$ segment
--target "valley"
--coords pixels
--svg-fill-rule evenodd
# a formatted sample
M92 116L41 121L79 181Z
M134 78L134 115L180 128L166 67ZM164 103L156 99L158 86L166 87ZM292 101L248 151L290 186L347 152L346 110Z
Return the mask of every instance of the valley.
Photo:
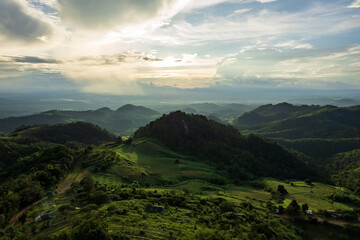
M1 156L1 219L3 226L2 239L79 239L89 231L88 226L96 230L94 234L102 239L312 239L356 239L360 228L358 221L360 210L360 197L356 183L351 179L357 179L358 159L357 150L343 153L336 151L328 158L313 158L307 151L317 152L308 146L303 153L285 148L275 142L283 143L290 142L301 149L302 139L273 138L268 140L257 137L252 133L263 135L257 129L242 135L234 128L208 119L204 116L177 111L162 116L137 130L133 135L121 137L88 123L78 122L47 125L24 126L9 134L0 138ZM325 141L350 142L345 149L357 148L357 142L328 137ZM45 216L49 213L55 215L37 220L37 216ZM313 231L314 226L322 231Z

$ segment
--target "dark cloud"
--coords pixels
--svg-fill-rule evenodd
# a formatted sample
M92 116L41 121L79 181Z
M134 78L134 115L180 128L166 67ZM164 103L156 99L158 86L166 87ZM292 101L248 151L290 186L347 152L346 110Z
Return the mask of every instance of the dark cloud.
M163 61L163 59L154 57L143 57L142 60L147 61Z
M132 63L140 61L149 61L147 62L163 61L163 59L153 56L146 56L146 54L141 52L134 53L130 52L129 52L121 54L113 55L89 56L84 56L78 59L80 61L93 61L99 63L99 64L110 65L122 63Z
M62 61L55 59L49 58L45 58L33 56L18 56L14 57L7 57L11 59L11 61L21 63L44 63L55 64L62 63Z
M10 43L14 41L20 41L28 43L33 43L39 41L38 37L39 38L43 36L52 36L52 29L50 25L35 16L30 15L30 14L20 2L16 0L0 0L0 40Z

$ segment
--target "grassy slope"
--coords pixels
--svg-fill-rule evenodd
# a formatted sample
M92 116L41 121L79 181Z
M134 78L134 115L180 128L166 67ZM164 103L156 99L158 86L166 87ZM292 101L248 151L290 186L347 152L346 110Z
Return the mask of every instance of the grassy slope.
M84 169L77 165L74 170L59 186L58 194L45 200L29 212L28 216L32 218L44 212L55 211L62 205L66 204L70 205L72 197L60 192L74 181L80 181L82 176L87 172L92 173L94 179L101 183L111 185L117 185L125 181L124 177L154 184L151 188L144 188L144 191L154 191L166 193L172 191L182 194L184 189L188 189L194 197L203 198L214 198L221 197L238 204L244 201L250 201L258 210L260 215L265 213L265 202L271 199L271 194L263 190L245 186L224 185L220 186L211 184L203 180L209 175L216 175L215 170L205 164L194 161L185 156L178 155L153 139L145 139L129 145L112 146L106 143L95 150L102 151L112 149L119 155L121 160L106 170L98 173L93 173L90 168ZM168 206L163 213L144 213L145 206L148 202L142 199L135 199L131 200L123 200L105 204L91 214L100 214L109 223L109 232L120 231L130 235L132 239L169 239L169 233L173 232L174 236L179 236L184 232L194 229L197 220L188 208L181 208ZM293 182L295 186L273 179L265 179L266 184L275 190L280 183L290 192L283 205L287 206L291 199L296 199L299 204L307 202L312 210L326 209L337 209L348 210L353 207L343 204L330 202L323 197L338 191L348 191L316 182L312 188L301 182ZM88 216L78 209L62 215L58 213L52 221L52 227L41 230L41 234L55 234L72 227L75 222L82 220ZM109 206L114 206L119 210L125 209L129 212L125 215L111 214L106 211ZM25 225L25 230L32 228L40 229L43 223L30 223ZM164 179L170 179L166 186L162 186ZM180 180L185 176L191 180ZM179 164L173 163L179 158ZM189 201L188 205L193 204Z

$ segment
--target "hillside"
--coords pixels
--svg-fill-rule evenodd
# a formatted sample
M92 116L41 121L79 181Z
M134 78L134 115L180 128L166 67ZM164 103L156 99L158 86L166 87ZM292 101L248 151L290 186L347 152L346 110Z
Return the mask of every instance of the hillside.
M331 173L331 177L334 182L339 186L348 188L352 190L357 194L360 195L360 148L352 151L341 153L335 155L329 159L326 165L327 170Z
M244 114L234 121L234 126L241 131L248 133L251 132L263 137L268 138L285 146L301 152L311 157L322 161L330 157L335 154L352 150L359 148L360 130L360 106L347 107L323 106L296 106L285 103L273 105L270 104L262 106L248 113Z
M262 135L268 137L298 138L354 138L360 136L360 106L355 106L353 107L342 108L332 107L324 107L321 109L308 114L306 114L296 117L270 123L264 126L257 131Z
M219 144L232 160L258 161L252 169L240 170L242 177L251 175L255 169L262 169L262 164L266 165L269 159L264 156L271 153L279 159L272 163L278 167L282 162L285 150L253 136L246 138L241 135L233 128L210 121L206 117L178 112L163 117L151 124L153 128L144 127L141 131L149 133L159 125L167 137L176 132L181 136L173 142L183 141L188 148L191 141L204 140L204 145L197 145L188 151L180 146L170 148L159 138L141 137L123 142L119 141L98 145L78 145L71 149L64 145L40 141L30 137L34 127L21 130L13 135L0 138L0 152L2 167L0 178L0 222L3 239L60 240L97 239L115 240L120 239L197 239L201 240L216 239L277 239L281 240L296 239L312 239L319 236L325 240L356 239L358 229L358 225L340 226L346 223L354 224L354 215L359 208L360 199L346 189L315 182L310 186L301 181L282 181L274 179L253 177L243 178L234 185L234 174L227 169L222 169L219 165L231 164L225 157L217 159L218 164L202 148L206 143L218 150ZM295 201L300 205L308 205L316 214L315 218L321 221L326 218L326 210L335 209L346 216L346 220L327 219L326 223L316 222L299 211L293 215L275 214L275 209L282 207L286 209ZM281 197L277 191L279 185L285 186L288 194ZM51 213L50 219L39 219L38 216L46 216ZM281 166L287 171L296 166ZM241 154L239 159L233 158L232 154ZM298 168L302 168L301 162L295 160ZM315 227L325 232L311 231ZM235 165L229 166L239 173ZM292 217L296 222L286 220ZM342 202L344 198L351 202ZM95 134L89 130L88 135ZM280 172L279 177L285 174Z
M114 111L108 108L103 108L93 111L92 110L86 111L60 111L54 110L32 115L20 117L13 117L0 119L0 133L6 134L23 125L53 124L65 123L82 121L91 123L99 126L113 133L129 134L137 128L146 124L154 118L159 113L151 109L140 106L136 106L127 104Z
M70 142L75 142L89 144L96 144L108 142L115 140L115 136L100 128L92 124L84 122L77 122L73 123L64 124L48 125L39 125L19 128L8 136L13 137L19 137L36 139L41 141L48 142L63 144Z
M290 118L295 118L305 114L309 114L322 108L317 105L308 106L306 105L297 106L286 103L281 103L274 105L270 104L261 106L249 112L244 113L243 115L239 117L233 122L234 126L240 130L259 129L263 127L271 122L282 120Z
M296 178L317 177L315 170L307 163L307 159L301 155L290 152L277 144L262 139L253 135L245 137L240 134L237 130L230 126L223 125L214 121L209 120L205 117L200 115L191 115L178 111L162 117L137 130L134 135L135 139L150 137L157 139L167 146L176 151L188 155L197 156L204 161L216 166L219 169L223 169L235 180L247 179L251 176L270 176L282 178Z

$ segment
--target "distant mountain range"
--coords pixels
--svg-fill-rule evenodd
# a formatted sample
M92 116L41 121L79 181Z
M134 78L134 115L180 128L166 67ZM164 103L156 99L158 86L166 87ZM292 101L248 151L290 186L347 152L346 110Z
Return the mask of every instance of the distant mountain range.
M127 104L114 111L109 108L102 108L92 111L93 110L83 111L60 111L54 110L32 115L20 117L12 117L0 119L0 132L7 133L14 131L18 127L25 125L52 124L68 123L82 121L91 123L99 126L113 133L127 134L130 131L134 131L139 127L144 125L160 114L156 111L142 106L138 106Z
M163 114L169 113L173 111L180 110L187 113L207 115L206 116L210 119L223 123L229 123L229 119L232 119L247 111L250 111L256 107L252 106L240 104L223 104L201 103L202 104L178 105L173 105L157 106L155 110L141 106L137 106L129 104L123 106L114 111L109 108L105 107L95 110L79 111L53 110L31 115L16 117L11 117L0 119L0 134L6 134L11 132L22 125L55 124L75 122L82 121L91 123L99 126L112 133L123 135L130 135L140 127L145 125Z
M295 149L317 159L325 159L337 153L354 150L360 147L360 105L349 107L338 107L329 105L325 106L312 105L310 106L305 105L297 106L285 103L274 105L271 104L262 106L244 114L234 121L234 126L242 132L251 132L264 137L270 138L287 147Z
M52 143L64 144L67 143L72 142L88 144L98 144L108 142L115 141L116 137L105 130L90 123L84 122L76 122L74 123L63 124L49 125L38 125L20 128L16 131L10 134L9 137L13 137L30 138L36 140Z
M234 126L240 130L253 130L257 133L263 136L273 138L287 138L291 139L306 138L339 138L360 137L360 105L351 107L322 106L314 105L310 106L304 105L300 106L296 106L286 103L274 105L267 105L261 106L252 111L244 114L234 121Z

